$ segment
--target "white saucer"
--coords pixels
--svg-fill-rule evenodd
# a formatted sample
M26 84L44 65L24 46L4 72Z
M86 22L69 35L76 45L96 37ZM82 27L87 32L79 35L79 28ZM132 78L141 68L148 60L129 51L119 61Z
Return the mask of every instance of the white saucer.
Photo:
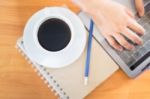
M66 8L58 7L48 7L39 11L32 16L27 23L25 28L24 31L23 39L25 48L27 52L30 59L41 65L51 68L60 68L68 65L72 63L78 59L82 53L85 47L86 43L86 31L83 24L77 15L72 12ZM37 39L37 34L39 27L43 22L44 21L50 18L62 18L70 25L72 33L73 33L72 36L73 36L70 42L67 47L60 51L56 52L52 52L48 51L43 48L42 48Z

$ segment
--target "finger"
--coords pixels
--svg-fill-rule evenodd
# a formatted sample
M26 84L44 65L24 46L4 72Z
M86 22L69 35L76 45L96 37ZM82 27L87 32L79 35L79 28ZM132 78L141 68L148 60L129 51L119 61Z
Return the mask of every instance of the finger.
M125 8L126 13L132 18L134 18L135 17L133 13L127 8Z
M128 27L129 28L135 32L140 35L144 35L145 30L144 29L141 25L140 25L134 20L130 18L129 20Z
M121 34L118 33L113 35L116 40L117 40L119 44L123 46L125 48L129 50L133 50L134 48L134 46L127 41Z
M122 34L125 36L133 42L139 45L143 44L142 43L142 40L138 35L134 33L130 30L129 29L125 29L125 30Z
M111 36L107 36L106 38L109 44L115 49L119 51L123 51L123 47L117 43L113 37Z
M143 16L144 14L145 13L143 0L135 0L135 2L136 8L139 14L139 16Z

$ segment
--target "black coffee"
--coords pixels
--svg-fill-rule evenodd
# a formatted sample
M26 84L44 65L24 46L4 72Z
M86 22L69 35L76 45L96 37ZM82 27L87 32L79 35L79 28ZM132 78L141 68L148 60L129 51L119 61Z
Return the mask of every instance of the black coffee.
M59 51L63 49L67 46L71 39L71 32L69 27L65 22L61 20L56 18L51 18L53 19L49 19L47 20L42 24L41 25L39 28L38 33L38 39L41 46L45 49L49 51Z

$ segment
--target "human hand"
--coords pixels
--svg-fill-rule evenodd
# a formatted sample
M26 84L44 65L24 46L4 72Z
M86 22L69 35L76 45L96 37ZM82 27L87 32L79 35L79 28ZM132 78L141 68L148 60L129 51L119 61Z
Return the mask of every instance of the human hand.
M126 37L132 41L134 43L139 44L137 45L142 44L142 41L139 35L143 35L144 33L144 29L135 21L134 16L130 10L129 10L122 5L118 3L111 0L79 0L75 3L80 6L82 10L89 14L93 19L96 25L108 42L112 47L120 51L123 51L124 48L130 50L134 49L134 45L133 45L126 40L125 37ZM142 0L136 0L137 9L139 10L141 16L142 14L143 16L143 12L141 12L141 5L138 3Z
M145 12L144 9L144 7L143 0L135 0L136 9L137 9L139 16L143 16Z

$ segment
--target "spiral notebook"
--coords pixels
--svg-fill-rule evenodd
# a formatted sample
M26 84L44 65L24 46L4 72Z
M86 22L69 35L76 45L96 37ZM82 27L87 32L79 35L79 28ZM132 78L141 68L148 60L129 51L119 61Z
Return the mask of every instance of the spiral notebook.
M90 71L89 81L87 86L84 85L84 73L86 54L86 48L80 58L75 62L69 66L65 67L66 68L56 69L46 68L29 59L28 54L25 49L23 39L21 38L19 38L17 42L17 47L22 54L27 60L30 64L31 63L37 72L48 86L53 91L54 91L57 96L62 99L82 99L88 95L90 93L99 85L105 80L113 74L118 68L118 67L114 62L103 49L97 42L95 39L93 39L92 50L91 60Z

